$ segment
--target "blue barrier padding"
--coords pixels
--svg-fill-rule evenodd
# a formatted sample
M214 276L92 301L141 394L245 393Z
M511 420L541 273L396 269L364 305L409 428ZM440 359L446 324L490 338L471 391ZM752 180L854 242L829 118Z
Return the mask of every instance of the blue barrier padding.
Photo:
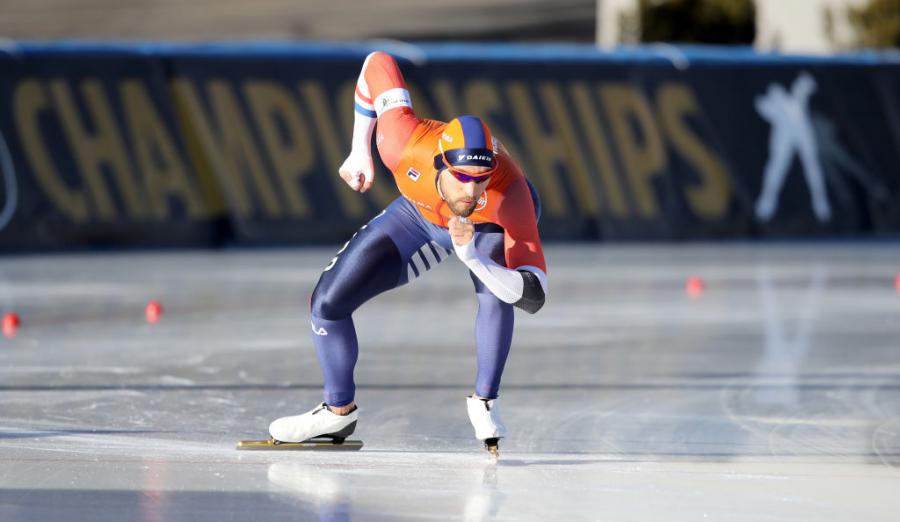
M278 57L313 59L358 58L376 50L383 50L411 61L471 61L536 62L549 61L618 63L622 62L643 63L727 64L792 65L804 63L819 65L873 65L900 64L900 50L868 50L826 55L759 52L750 47L658 44L623 46L606 51L589 44L545 43L535 44L475 43L421 43L381 40L358 42L288 41L226 41L202 43L186 43L139 41L60 40L56 41L12 41L1 47L0 51L12 55L76 55L82 57L144 55L179 57Z

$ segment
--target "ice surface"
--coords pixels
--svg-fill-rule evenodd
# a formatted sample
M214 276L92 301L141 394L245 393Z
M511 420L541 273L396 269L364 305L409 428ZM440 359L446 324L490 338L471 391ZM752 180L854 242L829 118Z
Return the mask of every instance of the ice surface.
M310 337L306 298L336 248L315 249L26 256L0 258L0 312L17 311L24 324L14 339L0 339L0 521L444 520L787 521L900 521L900 296L892 285L900 267L900 245L836 243L816 245L548 246L550 292L547 306L534 317L518 312L514 343L501 390L504 419L511 432L494 464L473 438L464 407L474 379L473 319L476 304L467 274L459 263L445 263L413 284L376 298L355 315L362 349L357 374L362 451L346 453L237 452L238 439L263 438L273 417L305 411L321 399L321 380ZM145 324L142 310L149 299L159 299L166 310L159 325ZM704 278L707 290L696 300L684 293L684 280L693 274Z

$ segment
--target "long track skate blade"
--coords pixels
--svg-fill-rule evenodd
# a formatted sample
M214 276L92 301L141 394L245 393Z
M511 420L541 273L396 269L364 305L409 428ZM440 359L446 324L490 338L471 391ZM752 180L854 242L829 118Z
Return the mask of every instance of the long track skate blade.
M344 440L341 444L329 439L323 439L319 440L315 439L302 442L281 442L270 439L267 440L247 440L239 441L236 448L238 450L260 450L264 451L268 450L281 451L285 450L304 451L355 451L360 450L363 446L362 440Z
M485 440L485 449L487 450L491 457L495 459L499 457L499 438L490 438Z

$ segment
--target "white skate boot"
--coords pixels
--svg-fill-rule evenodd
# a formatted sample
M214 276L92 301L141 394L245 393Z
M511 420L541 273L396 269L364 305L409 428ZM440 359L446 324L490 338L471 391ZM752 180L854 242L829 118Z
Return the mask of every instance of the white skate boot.
M300 415L279 418L271 423L269 427L269 432L273 439L280 442L301 442L316 438L331 438L335 444L340 444L354 432L358 417L358 408L346 415L338 415L331 412L323 402L310 411Z
M507 430L505 426L500 419L498 408L497 399L484 400L471 397L467 398L467 407L469 419L475 430L475 437L480 440L484 441L486 449L494 456L498 456L498 451L499 439L506 436Z

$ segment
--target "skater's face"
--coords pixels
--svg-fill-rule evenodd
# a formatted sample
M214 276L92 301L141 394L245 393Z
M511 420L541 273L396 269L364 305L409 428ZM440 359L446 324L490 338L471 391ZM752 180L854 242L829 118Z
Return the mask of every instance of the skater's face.
M447 169L442 170L438 179L439 187L444 198L450 208L456 215L466 217L472 214L476 207L489 182L487 178L479 182L473 181L462 181ZM476 166L460 166L453 168L457 171L470 176L478 176L492 170L492 168Z

